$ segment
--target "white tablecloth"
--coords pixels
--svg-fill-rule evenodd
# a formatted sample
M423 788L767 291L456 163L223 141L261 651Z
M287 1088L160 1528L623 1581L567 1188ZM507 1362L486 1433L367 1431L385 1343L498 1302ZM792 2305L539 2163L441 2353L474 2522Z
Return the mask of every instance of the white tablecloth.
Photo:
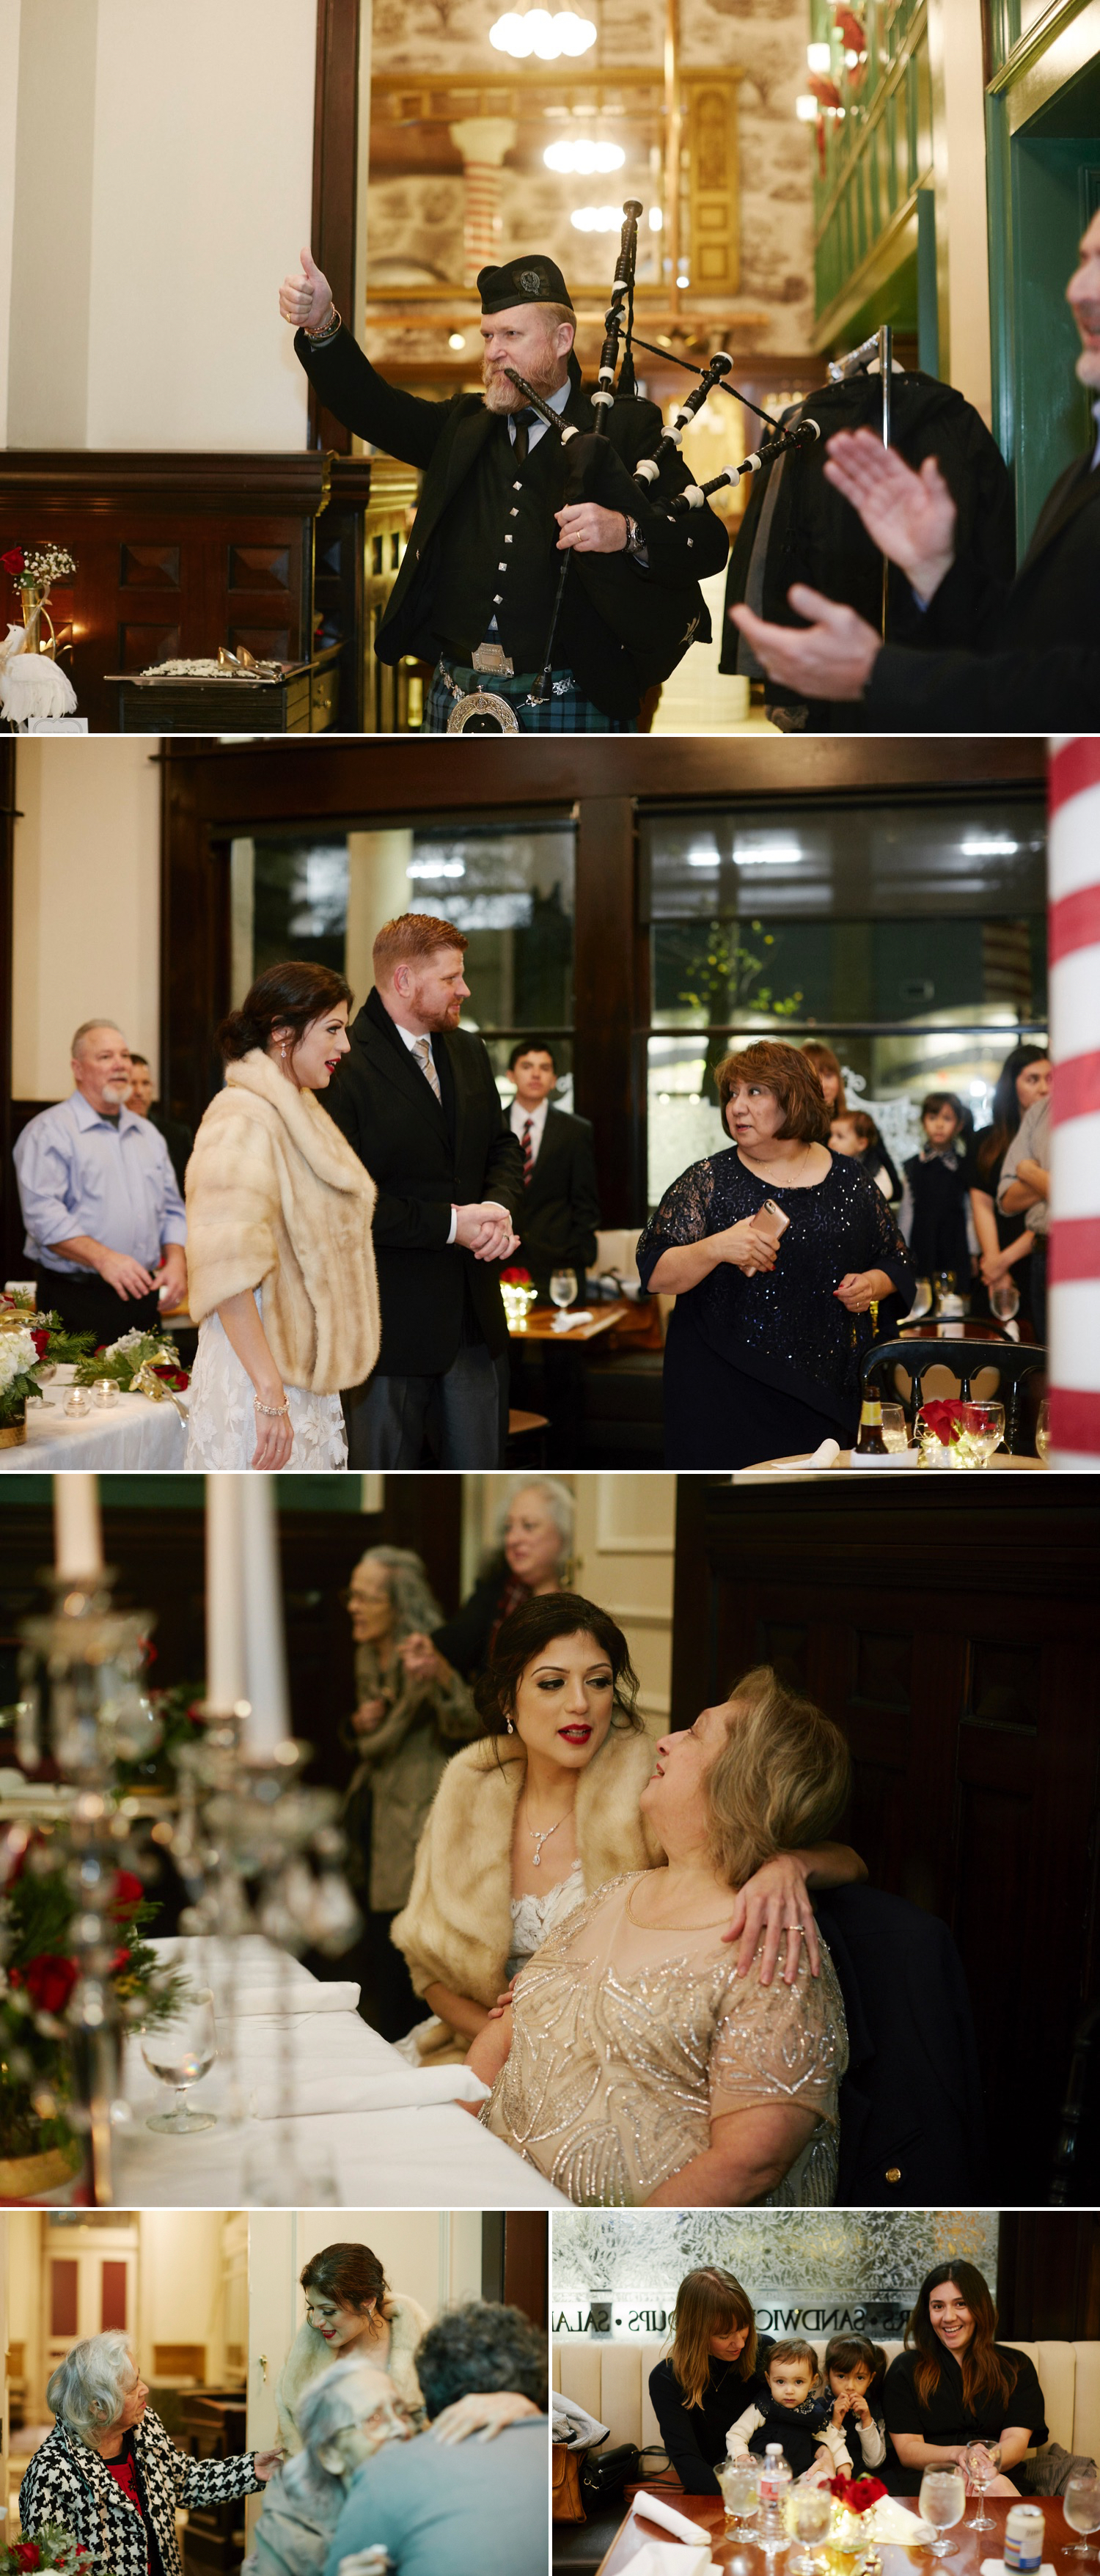
M150 2113L171 2107L169 2095L144 2066L136 2040L128 2044L125 2091L134 2119L117 2133L115 2195L118 2205L229 2207L254 2205L422 2208L549 2208L570 2205L537 2171L454 2104L411 2110L338 2112L291 2121L246 2119L236 2128L226 2118L229 2072L222 2061L188 2096L194 2108L215 2113L216 2128L178 2136L150 2132L144 2125ZM334 2012L310 2008L319 1983L295 1961L286 1965L294 2005L294 2058L305 2077L408 2074L405 2060L351 2009ZM217 2004L231 1969L239 1992L271 1987L280 1974L278 1953L259 1937L248 1937L225 1951L184 1939L152 1944L163 1961L185 1965L194 1984L210 1983ZM236 2023L241 2093L277 2074L279 2027L275 2018L244 2012Z
M65 1468L89 1470L183 1469L187 1427L171 1400L154 1401L142 1395L121 1396L109 1410L92 1404L88 1415L76 1418L65 1415L61 1393L47 1389L45 1399L27 1404L27 1442L16 1447L0 1449L0 1473L43 1473Z
M988 1468L974 1470L920 1469L916 1451L912 1450L899 1457L896 1463L890 1459L872 1466L854 1464L851 1450L842 1450L831 1466L813 1466L808 1453L787 1458L758 1462L751 1467L733 1472L732 1481L741 1482L763 1476L835 1477L842 1473L869 1481L877 1478L880 1484L892 1484L912 1473L919 1473L924 1482L937 1475L954 1486L969 1485L988 1473L1021 1470L1045 1472L1044 1462L1036 1457L995 1452Z

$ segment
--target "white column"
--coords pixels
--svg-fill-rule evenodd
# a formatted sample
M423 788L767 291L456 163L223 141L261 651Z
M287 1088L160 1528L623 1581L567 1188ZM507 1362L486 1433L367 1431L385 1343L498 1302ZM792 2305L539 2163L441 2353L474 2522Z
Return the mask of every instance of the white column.
M515 143L517 130L515 122L505 118L482 118L467 119L450 126L450 135L463 157L466 188L464 235L464 284L474 286L481 267L499 263L502 256L501 171L505 156Z
M261 1471L239 1478L242 1533L246 1694L251 1713L245 1727L245 1743L250 1754L270 1755L291 1737L276 1502L272 1475Z
M1093 736L1052 737L1049 782L1050 826L1048 867L1052 1090L1051 1209L1048 1284L1052 1465L1086 1471L1100 1469L1100 739Z
M929 0L928 23L931 70L941 378L949 382L975 406L988 427L992 416L992 390L982 11L968 0Z
M348 834L348 885L344 971L353 993L353 1011L358 1011L373 985L372 951L374 939L385 922L413 909L435 909L429 895L421 904L415 885L407 873L413 847L412 829L401 827L371 831L353 831Z

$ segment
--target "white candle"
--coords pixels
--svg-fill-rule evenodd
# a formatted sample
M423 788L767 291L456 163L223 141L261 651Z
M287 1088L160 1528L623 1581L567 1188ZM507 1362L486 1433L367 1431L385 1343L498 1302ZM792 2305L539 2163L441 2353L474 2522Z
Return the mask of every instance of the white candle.
M96 1477L90 1474L67 1471L53 1477L55 1564L58 1575L65 1578L86 1578L102 1572L103 1560L100 1517Z
M206 1691L209 1704L223 1712L246 1697L245 1664L244 1587L242 1532L242 1494L247 1478L227 1473L208 1475L205 1482L206 1650Z
M267 1755L291 1737L285 1650L284 1616L280 1574L274 1478L256 1471L240 1478L243 1545L246 1689L250 1710L245 1739L250 1752Z

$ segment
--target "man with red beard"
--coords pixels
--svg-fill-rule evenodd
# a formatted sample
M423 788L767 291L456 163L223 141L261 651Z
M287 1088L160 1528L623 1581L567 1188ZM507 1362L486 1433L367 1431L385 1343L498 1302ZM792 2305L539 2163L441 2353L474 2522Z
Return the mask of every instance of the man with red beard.
M328 282L303 250L301 275L285 279L279 298L283 318L297 325L295 349L325 407L373 446L423 471L421 499L411 536L376 639L378 658L391 665L410 654L435 666L423 729L498 731L635 731L642 695L669 675L692 640L709 640L709 619L698 581L724 565L728 542L722 523L705 505L674 521L661 504L691 480L676 450L655 484L634 484L634 466L655 450L663 425L657 406L633 397L614 402L598 449L586 443L583 490L574 491L568 446L530 406L506 371L512 367L572 430L592 434L596 421L573 351L575 316L564 277L546 254L525 255L480 272L483 394L464 392L443 403L392 387L377 373L335 311ZM562 564L570 553L576 558L563 592L544 701L530 703L547 651ZM481 692L496 700L496 710L462 706Z
M956 508L950 492L932 456L915 472L864 428L829 440L826 478L852 503L875 545L906 574L925 622L919 646L887 645L857 612L797 583L787 596L806 626L796 628L767 623L742 604L729 612L770 678L812 700L860 702L859 730L887 732L1096 731L1100 726L1100 657L1096 609L1100 587L1100 211L1081 236L1078 264L1065 292L1082 343L1075 374L1088 391L1096 421L1088 446L1056 481L1039 514L1026 556L1011 586L975 577L972 558L956 555Z

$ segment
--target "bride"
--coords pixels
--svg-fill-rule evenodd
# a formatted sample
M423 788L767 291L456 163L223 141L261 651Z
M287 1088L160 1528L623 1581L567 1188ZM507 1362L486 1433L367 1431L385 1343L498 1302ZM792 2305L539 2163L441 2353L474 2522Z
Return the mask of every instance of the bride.
M190 1311L201 1328L191 1387L187 1469L319 1469L345 1468L348 1454L339 1391L363 1383L378 1359L380 1326L371 1223L376 1193L373 1181L318 1101L348 1049L349 987L342 977L322 965L291 962L266 969L217 1033L226 1066L225 1086L204 1113L186 1175Z

